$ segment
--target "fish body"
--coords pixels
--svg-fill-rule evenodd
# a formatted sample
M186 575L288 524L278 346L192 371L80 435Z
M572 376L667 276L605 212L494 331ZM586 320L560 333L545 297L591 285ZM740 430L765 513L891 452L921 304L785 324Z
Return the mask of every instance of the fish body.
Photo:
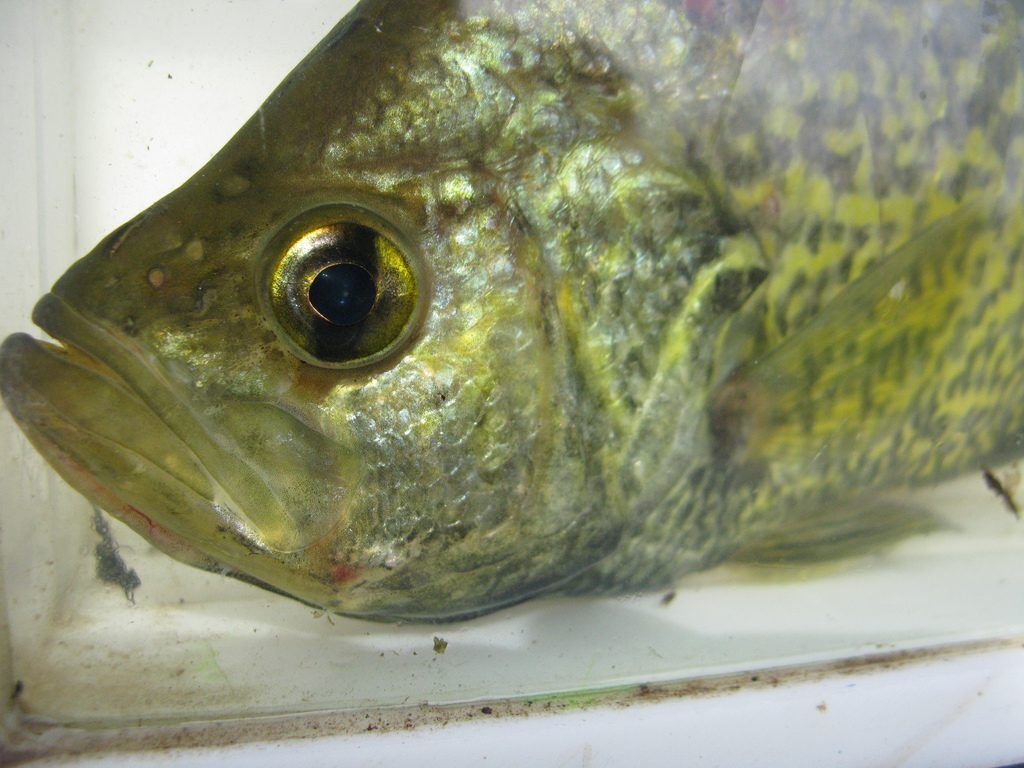
M544 592L600 593L655 589L813 521L840 530L879 491L929 483L1024 453L1024 194L1024 76L1019 13L1012 2L827 3L820 0L585 2L581 0L363 0L296 69L220 153L183 186L113 233L66 273L36 307L34 318L60 345L12 335L0 351L0 384L5 402L33 443L74 487L178 560L232 575L340 613L383 619L440 620L481 614Z

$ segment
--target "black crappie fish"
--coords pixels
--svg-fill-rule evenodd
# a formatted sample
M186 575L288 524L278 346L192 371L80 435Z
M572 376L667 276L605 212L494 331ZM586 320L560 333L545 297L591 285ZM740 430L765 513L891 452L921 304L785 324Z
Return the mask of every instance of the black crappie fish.
M1021 214L1024 102L1020 20L1014 2L831 3L822 1L364 0L298 67L224 149L185 185L113 233L66 273L38 304L33 319L60 344L12 335L0 352L3 400L35 445L74 487L172 556L342 613L379 618L448 619L483 613L543 592L612 592L659 588L748 548L814 527L816 537L856 527L856 515L880 490L928 483L1024 453L1024 218Z

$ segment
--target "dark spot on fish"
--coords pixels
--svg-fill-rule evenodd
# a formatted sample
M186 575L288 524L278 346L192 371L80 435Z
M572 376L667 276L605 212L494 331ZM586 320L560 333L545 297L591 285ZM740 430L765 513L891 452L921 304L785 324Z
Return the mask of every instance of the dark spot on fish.
M113 584L120 587L129 601L134 603L134 590L142 584L135 570L128 567L120 555L118 546L114 540L108 525L101 511L94 508L93 521L93 528L101 539L94 549L96 564L95 572L98 579L104 583Z
M958 201L962 200L970 180L971 165L965 162L961 162L957 172L950 183L950 194Z
M725 165L725 176L731 181L735 183L743 183L757 176L760 171L761 166L759 161L760 153L756 153L753 155L736 155L728 158Z
M194 298L193 307L198 316L204 316L208 311L212 301L216 295L216 290L209 289L208 285L204 282L197 285L194 294ZM263 343L270 343L276 338L272 332L269 331L264 334ZM268 334L270 338L267 338Z
M1021 518L1021 510L1013 494L995 474L991 469L983 469L983 478L986 485L997 497L1001 499L1008 510L1017 517Z
M433 650L435 654L444 654L448 646L448 642L444 639L435 635L433 638Z
M813 253L817 253L820 248L823 231L823 225L820 219L813 224L808 232L805 241L808 249Z
M663 595L660 601L661 606L666 606L672 603L676 597L676 590L671 590Z
M15 681L13 687L12 692L10 698L12 702L16 700L23 694L24 690L24 684L20 679Z
M767 271L759 268L751 269L725 271L717 275L711 300L713 311L717 314L732 313L744 304L752 292L767 276Z
M844 283L849 281L853 263L853 253L846 253L841 260L838 269L838 278Z
M488 715L492 714L493 712L493 708L489 706L485 706L480 709L481 713Z
M853 249L858 250L868 243L872 238L874 231L873 227L862 226L855 228L852 232L850 237Z

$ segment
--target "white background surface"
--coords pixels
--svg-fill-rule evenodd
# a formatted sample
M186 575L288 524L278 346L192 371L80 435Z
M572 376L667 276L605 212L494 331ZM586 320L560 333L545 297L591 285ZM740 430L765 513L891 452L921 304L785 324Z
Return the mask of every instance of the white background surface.
M47 470L3 412L0 416L0 549L15 676L26 684L22 704L35 715L98 725L163 718L184 719L493 699L689 678L991 637L1024 636L1024 533L973 477L922 498L951 519L951 529L840 569L779 579L727 571L690 579L667 608L655 596L626 600L539 601L477 622L442 627L388 627L317 616L298 604L174 564L119 526L115 530L125 558L144 580L134 603L94 578L88 507ZM153 0L0 0L0 335L29 328L31 305L60 273L104 234L182 182L231 136L284 75L341 17L346 1L157 2ZM890 672L606 710L589 710L548 717L508 718L416 730L243 748L230 757L240 766L277 765L292 757L307 765L444 764L539 765L1001 765L1024 759L1024 651L1020 647L929 662ZM201 764L194 754L151 756L152 764ZM434 633L451 643L444 657L431 653ZM205 765L228 765L229 755L207 753ZM136 756L120 764L144 765Z

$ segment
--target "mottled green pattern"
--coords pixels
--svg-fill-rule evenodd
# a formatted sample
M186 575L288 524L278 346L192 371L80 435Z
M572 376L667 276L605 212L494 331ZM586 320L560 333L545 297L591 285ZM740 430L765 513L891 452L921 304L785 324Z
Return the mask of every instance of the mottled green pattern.
M711 432L728 444L714 446L715 463L683 459L687 470L671 490L638 515L643 532L599 567L598 580L614 589L626 579L635 586L670 580L683 552L696 563L713 561L734 544L798 517L813 504L844 504L884 487L931 481L1021 451L1024 383L1024 273L1021 168L1024 157L1020 31L1016 11L1009 5L766 3L752 34L723 119L696 158L741 232L722 243L723 262L740 255L741 275L768 276L717 344L715 384L732 376L741 382L717 393ZM909 254L884 277L871 269L902 247L934 251ZM848 286L861 275L868 283L853 296ZM921 234L938 221L942 230L926 239ZM750 238L760 258L749 259Z
M1014 2L934 2L494 0L365 0L297 69L223 151L191 181L104 242L65 276L36 310L39 324L90 357L12 336L0 357L4 399L38 447L71 483L179 559L255 581L336 611L387 618L450 618L485 612L547 590L588 592L657 588L767 537L776 541L807 512L829 505L856 511L880 489L924 483L1024 452L1024 219L1021 215L1024 99L1020 23ZM387 223L420 278L421 325L398 352L359 370L321 368L293 355L267 305L265 271L282 230L320 205L362 206ZM144 433L116 413L119 409L146 422Z

